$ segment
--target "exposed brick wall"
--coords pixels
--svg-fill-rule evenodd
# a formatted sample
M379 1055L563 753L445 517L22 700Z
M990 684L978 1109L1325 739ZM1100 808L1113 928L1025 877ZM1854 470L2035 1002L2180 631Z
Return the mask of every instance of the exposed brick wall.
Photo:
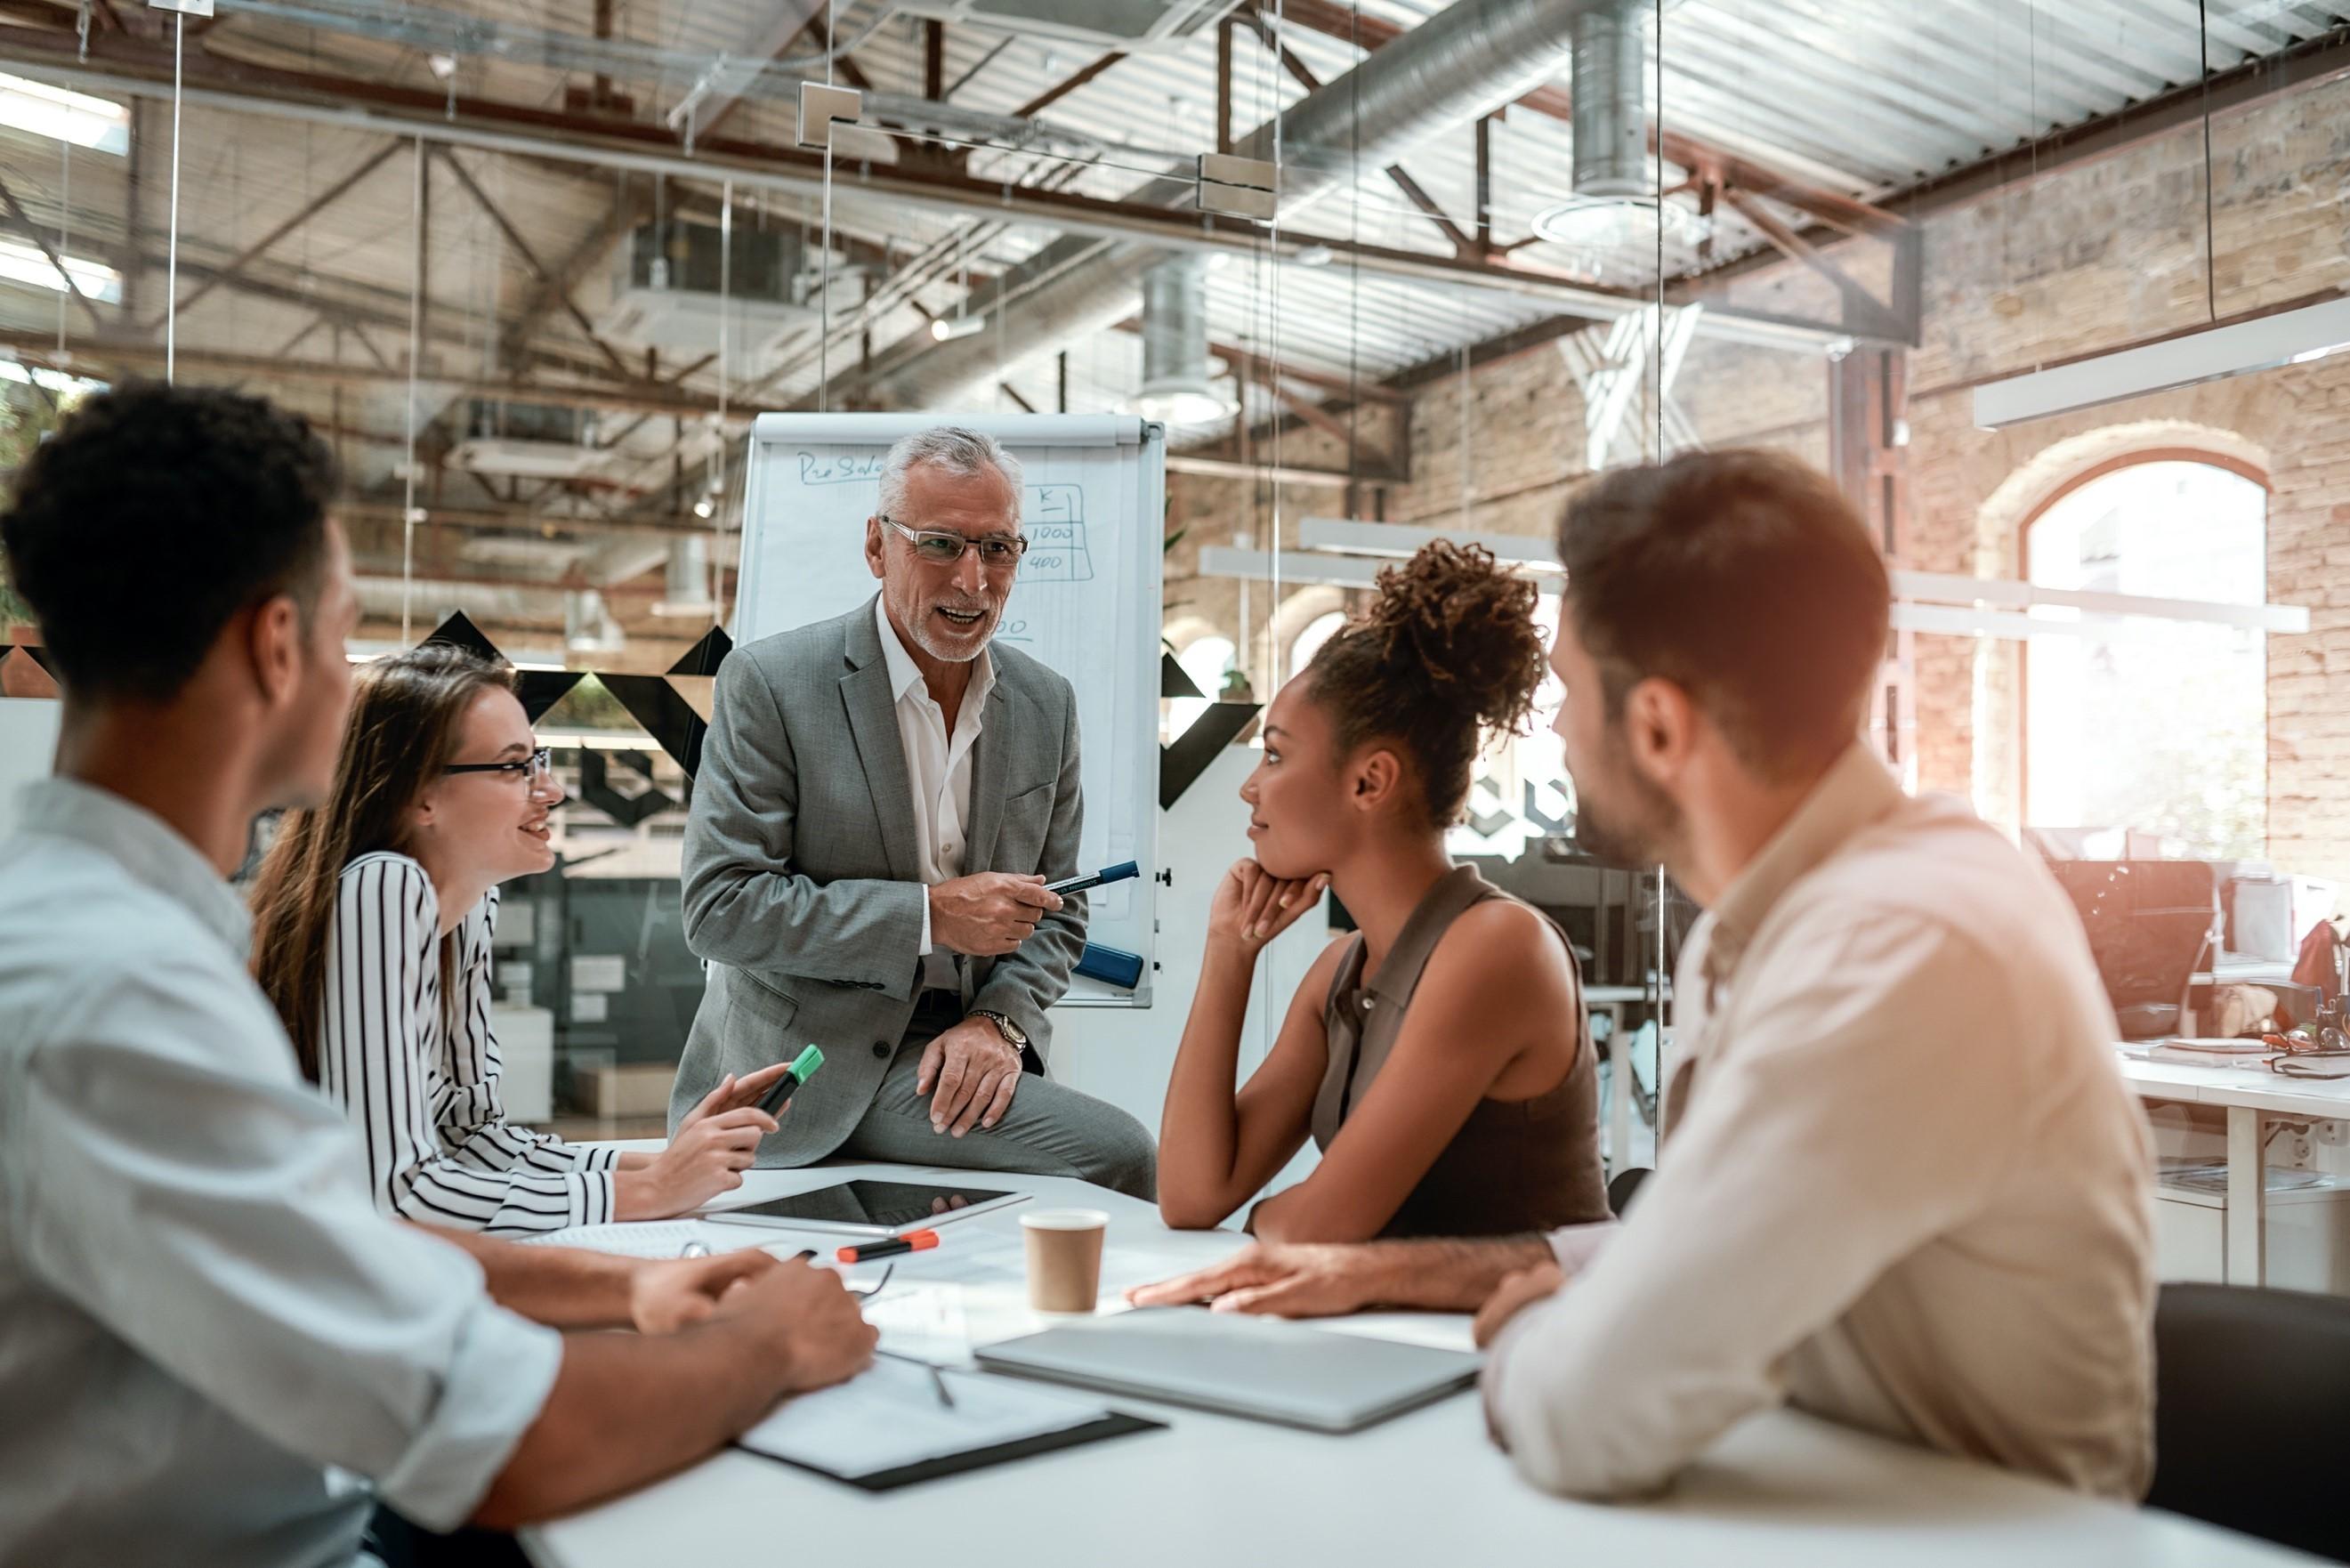
M2268 474L2271 598L2312 607L2310 634L2270 639L2270 853L2283 865L2350 881L2350 354L1990 433L1972 427L1973 383L2199 324L2207 318L2202 131L2191 126L1931 213L1923 218L1923 346L1909 357L1911 514L1905 565L2002 577L2020 571L2020 531L2037 500L2113 449L2182 445L2236 456ZM2350 286L2350 79L2324 84L2216 117L2212 291L2221 316ZM1469 382L1468 515L1478 531L1546 535L1584 470L1583 401L1555 344L1476 368ZM1992 816L2012 822L2017 812L2019 661L2014 643L1918 634L1915 640L1920 784L1972 793ZM1686 358L1674 395L1707 445L1768 444L1826 462L1827 377L1821 358L1700 337ZM1389 520L1437 524L1462 515L1461 387L1451 377L1422 388L1412 412L1411 483L1386 491ZM1174 521L1195 529L1169 568L1253 509L1260 541L1271 511L1268 486L1171 478ZM1740 275L1727 296L1754 308L1814 317L1835 309L1834 292L1811 271L1788 264ZM1170 587L1220 623L1236 611L1230 584ZM1291 487L1281 497L1284 518L1333 512L1342 493ZM1310 431L1284 438L1290 461L1333 462L1343 449ZM1854 245L1838 254L1856 276L1881 277L1886 248ZM1260 627L1269 610L1261 588L1251 613Z

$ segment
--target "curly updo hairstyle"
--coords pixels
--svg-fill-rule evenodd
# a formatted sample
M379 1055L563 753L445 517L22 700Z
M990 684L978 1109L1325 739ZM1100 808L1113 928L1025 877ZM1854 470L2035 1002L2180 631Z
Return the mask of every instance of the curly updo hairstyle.
M1439 540L1425 545L1404 566L1381 569L1374 600L1322 645L1306 669L1311 696L1334 722L1341 758L1374 738L1398 742L1415 766L1428 825L1441 831L1461 819L1470 794L1474 763L1486 732L1523 732L1545 668L1545 649L1534 618L1536 587L1482 547Z

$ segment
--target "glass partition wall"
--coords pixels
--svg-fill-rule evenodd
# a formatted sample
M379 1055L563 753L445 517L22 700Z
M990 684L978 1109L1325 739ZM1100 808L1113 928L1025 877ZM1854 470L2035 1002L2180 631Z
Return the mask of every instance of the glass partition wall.
M713 671L728 648L748 421L764 410L1133 411L1169 425L1161 741L1237 741L1392 561L1429 536L1473 538L1525 565L1556 617L1555 534L1566 498L1595 472L1704 447L1777 446L1834 472L1901 575L1869 738L1910 786L1959 791L2012 832L2216 860L2285 884L2283 927L2304 931L2350 870L2345 751L2339 416L2349 356L2323 355L1981 427L1977 391L2013 377L2331 298L2348 282L2336 214L2339 16L2321 6L1981 3L1928 16L1887 1L1821 15L1775 0L1550 5L1399 0L1156 5L1129 37L1100 8L703 0L526 14L494 5L216 0L210 14L19 5L0 37L0 401L10 462L88 386L142 374L244 386L309 414L342 456L368 658L438 633L478 639L516 663L566 791L556 872L509 888L497 939L513 1108L570 1131L654 1131L702 981L678 914L678 854ZM1560 918L1578 945L1610 1065L1610 1163L1648 1164L1669 1068L1669 977L1693 912L1654 867L1596 865L1579 849L1547 691L1534 728L1484 756L1453 849ZM1523 43L1503 71L1444 43L1461 27ZM0 660L0 694L38 700L47 676L26 652ZM1158 1003L1171 1044L1189 990L1167 984ZM2289 1162L2324 1167L2332 1146L2278 1143ZM2203 606L2178 621L2110 597ZM35 639L0 586L12 640Z

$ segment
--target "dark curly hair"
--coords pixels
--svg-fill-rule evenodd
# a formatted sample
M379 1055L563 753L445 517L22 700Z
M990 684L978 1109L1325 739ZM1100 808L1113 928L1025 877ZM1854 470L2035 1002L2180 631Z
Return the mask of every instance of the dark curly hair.
M1325 642L1307 667L1312 698L1334 720L1342 757L1373 738L1399 741L1415 766L1427 823L1440 831L1460 820L1470 793L1473 765L1485 731L1522 732L1546 667L1543 639L1534 618L1537 589L1527 577L1500 566L1490 551L1439 539L1424 546L1404 566L1379 571L1374 601Z
M304 420L259 399L224 390L130 382L82 401L18 470L0 532L16 588L32 608L68 695L164 701L178 694L234 614L280 594L291 594L307 624L323 581L326 510L340 485L333 453Z

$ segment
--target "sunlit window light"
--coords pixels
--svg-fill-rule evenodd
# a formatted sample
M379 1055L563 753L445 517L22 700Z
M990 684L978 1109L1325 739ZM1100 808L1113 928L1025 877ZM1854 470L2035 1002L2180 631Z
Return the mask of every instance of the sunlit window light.
M0 72L0 124L118 156L127 153L130 113L122 105Z
M64 293L65 283L46 254L36 246L10 241L0 241L0 279ZM59 258L82 294L97 301L120 303L122 279L116 270L97 261L68 254Z

